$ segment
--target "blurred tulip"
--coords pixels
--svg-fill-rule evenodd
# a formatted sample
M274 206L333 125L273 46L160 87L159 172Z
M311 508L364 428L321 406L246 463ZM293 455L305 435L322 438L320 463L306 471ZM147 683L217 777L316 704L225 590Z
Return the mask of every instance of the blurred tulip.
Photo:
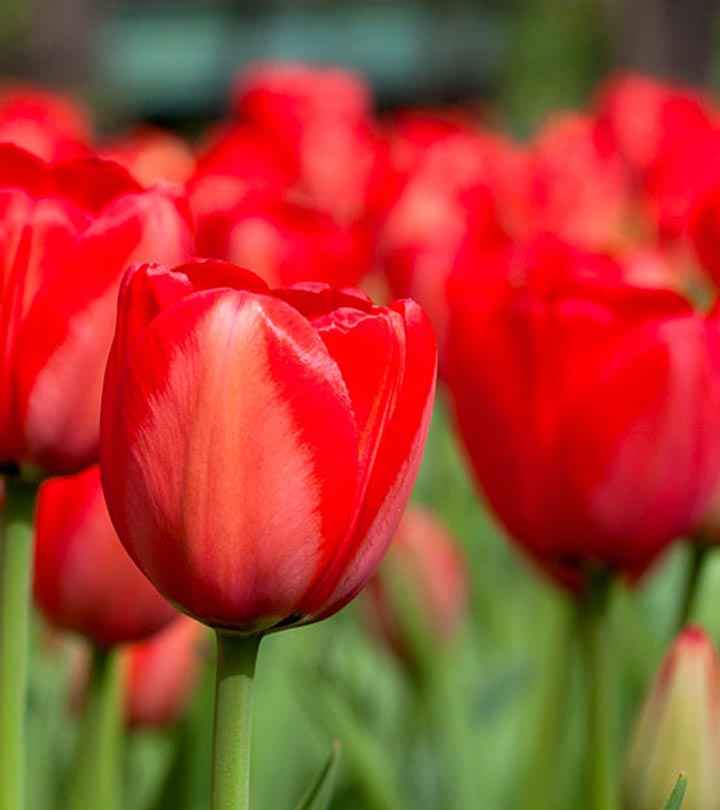
M35 533L36 537L34 592L36 602L48 619L61 628L78 633L103 647L138 640L156 632L177 617L177 612L160 596L127 555L112 527L103 496L98 466L74 476L49 480L41 486L38 498Z
M318 67L294 62L269 62L259 64L239 76L233 89L233 100L236 114L272 144L294 174L294 183L311 205L331 214L340 221L351 222L363 218L374 205L376 195L380 193L384 166L384 148L381 140L373 129L370 88L361 76L348 70L334 67Z
M0 145L0 163L0 331L0 464L7 471L24 464L35 464L48 473L73 473L97 459L100 399L103 371L112 338L117 295L123 270L132 262L153 258L175 263L187 257L193 245L185 200L170 188L158 187L145 191L117 164L88 158L49 167L24 151L9 145Z
M193 695L201 669L205 628L187 617L181 615L164 630L145 641L130 645L123 650L126 672L125 688L127 724L132 728L163 728L174 724L183 716Z
M279 200L287 195L294 179L294 173L281 155L277 154L264 136L244 125L223 125L208 134L197 158L195 170L187 185L192 208L201 232L206 218L218 215L228 215L240 205L249 200L264 199Z
M720 803L720 664L714 644L700 628L688 627L678 637L669 650L653 683L637 721L627 755L623 783L626 810L657 810L671 792L680 771L687 773L688 785L682 810L715 810Z
M452 291L449 345L449 373L459 428L479 484L514 539L555 577L576 588L590 564L639 576L671 541L693 527L707 506L720 472L720 426L716 416L720 401L720 334L717 322L698 313L680 296L668 291L632 287L608 273L590 272L583 262L559 264L549 254L544 264L514 268L508 279L484 284L466 280Z
M564 113L550 119L536 138L530 156L526 180L527 200L525 234L549 232L589 249L608 248L621 240L630 201L628 179L622 161L592 117L579 113Z
M443 523L429 509L411 504L407 508L393 539L387 556L368 586L363 602L371 627L402 660L413 661L413 641L409 640L404 615L398 613L398 597L405 596L413 601L411 606L429 639L441 646L451 639L466 615L469 601L469 587L467 565L458 542Z
M202 255L230 261L240 265L250 267L271 286L285 286L304 281L322 281L337 287L356 286L370 267L372 246L371 239L364 229L341 225L325 213L288 202L266 200L244 203L226 215L218 214L206 217L198 231L198 250Z
M711 123L712 117L708 101L694 88L663 83L653 78L637 74L627 73L613 76L603 84L598 95L598 118L600 126L608 135L631 169L640 179L654 164L668 141L679 139L691 142L694 138L693 133L703 133Z
M367 583L386 550L416 476L431 411L436 359L434 338L426 317L413 301L376 307L358 291L337 291L318 283L270 292L262 280L248 271L216 261L198 261L170 270L148 264L127 273L120 298L118 328L106 375L102 425L102 479L112 519L126 548L158 589L187 613L214 627L252 633L319 620L341 608Z
M184 184L190 179L195 169L195 157L189 144L173 133L149 126L143 126L105 145L101 151L102 156L125 167L135 179L145 187L161 181Z
M0 87L0 142L11 143L28 151L40 159L54 162L74 158L88 153L92 139L92 130L89 113L77 99L49 90L18 82L5 84Z

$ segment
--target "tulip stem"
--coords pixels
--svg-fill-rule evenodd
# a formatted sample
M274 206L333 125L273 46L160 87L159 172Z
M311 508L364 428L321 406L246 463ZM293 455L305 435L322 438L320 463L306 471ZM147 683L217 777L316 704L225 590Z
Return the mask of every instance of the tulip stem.
M123 688L122 663L119 650L96 647L93 651L89 683L75 753L70 791L69 807L73 810L119 810L123 806L121 801L120 752L122 738L123 702Z
M253 681L261 635L245 636L217 630L217 654L211 802L211 810L250 810L250 766L253 694Z
M36 488L13 478L5 478L5 502L0 541L0 810L22 810L25 806L25 782L26 760L25 718L31 623L31 607L30 600L33 550L32 533L32 515Z
M585 671L585 685L587 697L587 754L588 774L587 778L588 796L583 805L588 810L615 810L618 806L618 794L614 760L613 727L612 717L615 707L612 700L610 650L606 617L611 587L611 579L607 571L589 571L587 589L579 601L579 621L581 652Z
M678 627L678 633L682 630L692 617L696 606L705 563L708 557L709 547L702 543L695 541L690 543L690 557L688 572L682 601Z

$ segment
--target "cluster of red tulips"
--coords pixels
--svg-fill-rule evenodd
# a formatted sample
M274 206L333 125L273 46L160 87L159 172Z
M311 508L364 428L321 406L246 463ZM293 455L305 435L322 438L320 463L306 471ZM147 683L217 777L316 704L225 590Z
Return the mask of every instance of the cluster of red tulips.
M213 628L217 643L211 810L248 808L252 682L259 641L267 634L330 617L368 587L363 606L368 623L410 671L423 670L421 643L451 638L468 608L469 563L437 516L408 504L429 429L437 368L480 493L525 557L566 593L576 610L588 691L586 809L613 810L623 801L628 810L680 807L688 771L686 810L720 808L720 665L711 639L697 627L686 628L667 655L628 750L624 780L617 776L607 728L612 709L605 616L617 582L633 587L675 540L689 541L693 558L679 630L690 616L707 552L720 535L720 321L713 306L720 275L720 112L700 92L627 75L609 80L586 110L552 116L529 144L492 131L463 110L405 112L379 120L364 80L346 70L271 63L244 72L232 86L230 115L192 146L174 134L144 127L108 142L94 136L88 114L77 101L35 88L7 85L0 95L0 459L4 493L0 564L0 810L26 810L26 711L32 599L46 619L43 644L67 644L59 629L85 637L92 651L73 657L80 728L63 808L112 810L125 807L113 745L121 726L171 724L188 704L202 662L213 650L201 625ZM329 806L329 766L300 806L310 810ZM536 806L555 807L550 792Z

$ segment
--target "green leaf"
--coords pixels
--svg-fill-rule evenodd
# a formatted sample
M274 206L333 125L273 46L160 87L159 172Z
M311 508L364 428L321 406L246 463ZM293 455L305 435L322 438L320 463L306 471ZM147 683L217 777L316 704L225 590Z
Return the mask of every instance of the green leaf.
M662 810L677 810L681 807L687 784L687 778L685 774L681 773L671 794L663 806Z
M341 749L340 742L334 741L329 754L318 777L298 804L295 810L327 810L331 799L333 786Z

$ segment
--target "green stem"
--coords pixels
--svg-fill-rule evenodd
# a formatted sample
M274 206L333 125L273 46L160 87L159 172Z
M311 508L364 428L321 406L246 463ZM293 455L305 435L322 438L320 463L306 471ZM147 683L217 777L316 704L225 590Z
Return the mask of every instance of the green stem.
M572 664L575 638L573 624L570 620L571 613L564 602L552 628L553 633L548 646L538 702L538 709L523 805L524 810L545 810L553 805L556 795L558 765L564 751L563 743L566 738L567 714L569 707Z
M25 722L29 650L30 650L32 560L33 556L32 523L35 488L14 479L5 478L5 502L0 540L0 810L22 810L25 806L26 735Z
M689 563L688 573L683 596L677 631L681 631L691 618L694 612L700 590L702 575L708 555L709 549L707 545L695 541L690 544L691 557Z
M585 686L587 697L587 735L588 795L584 806L589 810L615 810L618 806L617 781L615 772L612 717L615 709L612 699L610 649L606 617L611 583L610 576L602 572L591 572L586 594L578 601L580 641L585 674Z
M122 740L123 700L123 683L122 662L119 650L94 648L89 683L74 759L69 806L70 810L121 810L121 805L120 752Z
M217 631L217 656L213 750L211 810L250 810L250 764L252 721L253 679L261 635L245 636Z

